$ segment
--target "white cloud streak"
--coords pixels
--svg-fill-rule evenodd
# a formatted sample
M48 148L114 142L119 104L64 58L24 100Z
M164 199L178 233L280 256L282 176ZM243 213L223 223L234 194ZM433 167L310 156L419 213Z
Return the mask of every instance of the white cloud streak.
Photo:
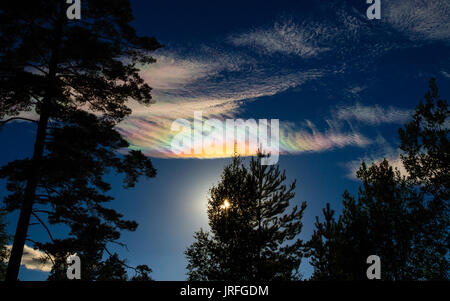
M280 149L283 153L296 154L304 152L319 152L342 148L350 146L361 147L365 147L373 142L372 141L354 129L346 130L342 129L340 123L333 121L327 121L328 126L326 130L322 131L318 130L313 122L306 120L305 122L305 126L301 127L291 122L283 122L280 129L281 143Z
M450 79L450 73L443 70L442 69L441 73L443 76L449 79Z
M50 272L52 267L51 260L48 260L48 256L43 252L39 250L36 250L26 245L25 244L21 263L21 265L25 266L27 269L32 270L36 270L44 272ZM11 247L9 244L6 248L10 251Z
M358 103L354 105L348 106L341 106L336 110L335 115L337 119L350 121L355 120L359 122L371 125L379 125L384 123L388 123L401 124L406 122L410 118L412 114L411 110L402 109L390 106L386 108L380 107L379 105L371 106L362 105Z

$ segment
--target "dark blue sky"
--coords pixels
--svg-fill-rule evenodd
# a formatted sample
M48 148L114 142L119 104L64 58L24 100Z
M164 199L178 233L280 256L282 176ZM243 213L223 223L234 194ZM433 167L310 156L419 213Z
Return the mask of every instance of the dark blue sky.
M128 250L116 249L132 265L147 263L154 270L153 277L158 280L185 280L185 260L183 252L192 241L192 234L202 227L207 229L206 205L208 188L218 181L223 167L230 159L190 159L166 158L164 145L153 142L170 129L170 122L176 118L190 116L195 107L204 109L206 116L220 116L240 118L278 118L282 124L284 152L279 161L281 168L286 169L289 180L298 179L295 202L308 201L302 236L307 239L311 233L315 217L328 201L336 209L340 208L341 196L345 189L355 194L359 183L350 175L363 159L372 162L385 157L398 167L398 128L404 123L427 89L427 81L432 76L436 77L442 96L448 98L450 87L450 4L446 1L381 1L382 13L380 20L367 20L365 0L352 1L217 1L132 1L135 18L134 24L140 34L156 36L166 47L154 54L158 62L154 65L143 69L143 75L154 88L155 105L146 111L137 111L121 129L140 129L128 137L131 143L151 156L158 171L157 178L142 181L131 191L121 189L120 178L110 176L114 188L112 194L116 199L111 205L130 219L136 220L140 225L135 233L124 233L121 241L128 244ZM29 155L34 137L33 127L22 123L12 123L0 133L0 164ZM22 268L22 279L44 279L47 274ZM33 229L31 235L35 240L46 239L43 230ZM16 214L8 217L10 233L15 230ZM310 274L310 268L304 264L304 275Z

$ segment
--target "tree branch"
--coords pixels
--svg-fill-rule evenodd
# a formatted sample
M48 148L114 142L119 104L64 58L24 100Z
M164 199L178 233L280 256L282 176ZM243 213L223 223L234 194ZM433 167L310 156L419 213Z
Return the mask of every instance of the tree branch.
M14 120L20 120L32 122L36 123L39 121L31 119L22 117L12 117L10 118L9 118L5 120L0 121L0 127L1 127L7 123Z
M136 272L137 272L137 268L127 265L125 262L119 259L118 260L120 264L121 264L125 267L129 269L131 269L135 271ZM105 245L104 249L109 256L111 257L113 256L107 248Z
M33 210L33 212L38 213L54 214L53 213L53 212L45 210Z
M39 222L46 230L52 242L54 242L53 236L52 235L49 229L41 219L35 212L30 213L36 218Z
M53 259L49 253L45 250L39 250L43 252L44 252L53 264L54 266L55 264L55 263ZM29 241L35 245L36 245L37 242L31 239L27 238L25 239L28 241Z

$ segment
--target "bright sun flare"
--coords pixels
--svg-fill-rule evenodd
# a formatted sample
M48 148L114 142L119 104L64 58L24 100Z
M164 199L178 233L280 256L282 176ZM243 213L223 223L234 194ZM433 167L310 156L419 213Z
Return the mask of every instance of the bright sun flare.
M219 206L223 209L227 209L231 206L228 200L226 199L223 204L224 205Z

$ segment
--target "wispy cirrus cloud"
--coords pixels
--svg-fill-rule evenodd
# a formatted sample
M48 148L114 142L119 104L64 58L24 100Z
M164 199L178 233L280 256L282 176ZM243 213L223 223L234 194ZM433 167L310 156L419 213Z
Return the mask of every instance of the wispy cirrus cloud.
M336 66L316 68L281 67L257 56L253 56L252 51L269 54L279 53L283 55L311 58L332 50L350 39L357 39L361 34L360 27L364 24L359 18L351 18L349 14L339 14L345 19L340 28L336 28L327 23L320 23L309 21L297 23L291 20L283 20L270 27L254 29L228 36L229 45L222 47L210 47L203 45L194 54L187 51L162 51L155 56L158 62L142 69L142 77L154 88L153 95L157 103L148 108L133 104L133 115L119 125L119 129L127 138L134 148L142 149L148 155L160 157L173 157L170 148L170 142L175 134L170 131L172 122L180 117L191 121L195 111L202 111L203 118L234 118L241 112L242 104L250 100L255 100L264 96L272 96L292 88L298 87L309 81L320 79L339 70ZM369 139L351 129L346 132L334 127L318 130L312 122L295 123L281 122L281 153L298 153L306 151L321 151L353 145L363 147L370 143ZM359 93L362 89L355 88L351 93ZM241 48L248 48L249 52L242 52Z
M446 0L397 0L395 1L386 1L383 5L382 19L396 29L406 34L412 40L437 40L450 41L450 2Z
M450 79L450 73L443 70L442 69L441 73L443 76Z
M157 62L141 68L141 75L153 88L153 96L156 101L150 108L134 103L130 104L134 113L117 127L134 148L143 150L147 155L161 157L174 157L170 150L170 143L175 133L171 131L171 125L174 120L181 118L192 120L195 111L201 111L204 118L236 118L242 110L242 104L266 96L272 96L315 80L322 79L331 74L348 72L350 68L367 69L367 58L375 57L395 47L392 40L380 41L370 38L376 36L378 28L374 28L356 9L338 9L336 13L337 20L325 20L319 23L311 20L303 20L297 23L287 18L267 27L253 29L229 35L225 44L200 45L194 50L179 48L159 51L154 55ZM352 106L342 106L331 112L329 119L334 121L326 127L318 130L312 121L281 122L281 151L285 153L300 153L306 151L321 151L350 146L365 147L372 141L352 127L344 128L335 124L356 121L360 124L374 126L386 123L403 123L409 115L409 111L391 107L367 106L357 104ZM294 56L300 58L299 65L289 63L282 65L276 64L266 57L261 58L260 53L285 55L289 60ZM367 86L353 86L346 92L359 99L359 95ZM309 58L321 59L330 53L336 60L327 60L326 64L317 64L316 60L305 60Z
M162 94L178 96L187 94L191 95L195 93L197 96L202 90L196 90L200 84L208 81L224 72L242 72L253 69L256 63L249 57L231 53L229 51L203 46L195 53L189 53L187 49L185 54L180 51L161 51L154 56L158 60L153 64L147 65L141 70L141 75L145 80L151 84L160 97Z
M357 96L362 92L367 89L367 86L354 86L352 87L347 89L347 92L355 96Z
M235 35L230 36L228 39L234 46L244 46L251 47L268 54L279 53L290 55L294 55L306 58L314 57L323 52L330 50L330 48L320 45L320 41L329 38L334 34L329 27L319 23L305 22L299 25L290 20L283 22L277 22L271 27L264 29L255 29Z
M186 54L182 55L172 52L161 53L156 55L157 62L142 69L140 74L154 88L153 93L156 103L149 108L135 103L131 105L133 112L131 116L118 125L119 130L131 144L133 148L139 149L148 155L159 157L174 157L170 143L176 133L171 131L172 122L180 118L192 120L195 111L201 111L204 118L234 118L240 112L242 103L265 96L271 96L301 85L309 81L324 77L327 71L310 69L302 71L263 66L246 57L236 53L203 47L202 52L192 55ZM211 51L216 55L211 57Z
M327 129L323 131L318 130L316 126L313 122L306 120L303 127L291 122L283 122L280 131L281 140L280 145L281 153L297 154L304 152L318 152L331 150L351 146L360 147L364 147L372 143L370 139L369 139L359 132L353 129L344 130L337 126L333 125L333 122L329 121Z
M204 118L218 118L222 120L229 118L237 118L242 109L242 104L250 100L254 100L264 96L271 96L301 85L309 81L320 79L329 74L327 70L312 69L300 71L293 69L279 69L273 66L262 65L258 61L231 50L222 50L203 46L201 51L194 54L170 52L161 52L156 55L157 62L141 70L141 76L154 87L153 95L157 102L150 107L132 104L133 114L117 127L135 149L139 149L149 156L171 158L180 156L172 152L171 142L177 133L171 130L172 122L180 118L192 121L195 112L201 111ZM341 106L331 111L327 127L318 129L312 121L296 122L280 121L280 153L295 154L306 152L317 152L350 146L365 147L373 142L352 126L345 126L354 121L366 125L373 126L385 123L402 123L409 117L410 111L391 107L367 106L358 104L350 106ZM367 87L358 86L351 89L350 93L358 94ZM211 157L201 153L186 156L200 158ZM230 154L217 152L213 157L222 157Z
M255 98L272 95L302 84L306 81L322 77L326 71L319 69L287 69L268 65L263 62L259 62L249 56L229 50L219 50L203 46L200 51L194 54L178 52L168 52L154 55L158 62L144 67L141 71L142 76L154 89L155 98L162 102L171 102L200 99L219 99L223 102Z
M327 60L327 64L332 64L336 70L339 62L345 62L345 68L367 68L367 62L393 49L409 45L403 40L393 39L386 35L386 28L375 24L366 18L365 14L350 5L336 6L326 4L329 9L333 9L332 18L317 21L309 17L297 22L294 18L282 18L270 26L256 28L230 35L227 40L232 46L252 50L260 54L270 55L279 54L289 58L298 57L305 63L307 59L325 59L332 55L339 59L333 63ZM384 34L383 39L379 37Z
M354 104L356 105L339 106L335 112L336 119L346 120L350 121L353 120L367 124L372 125L379 125L385 123L390 123L401 124L406 122L410 118L412 114L412 110L402 109L391 106L385 108L378 105L371 106L363 105L359 103Z

